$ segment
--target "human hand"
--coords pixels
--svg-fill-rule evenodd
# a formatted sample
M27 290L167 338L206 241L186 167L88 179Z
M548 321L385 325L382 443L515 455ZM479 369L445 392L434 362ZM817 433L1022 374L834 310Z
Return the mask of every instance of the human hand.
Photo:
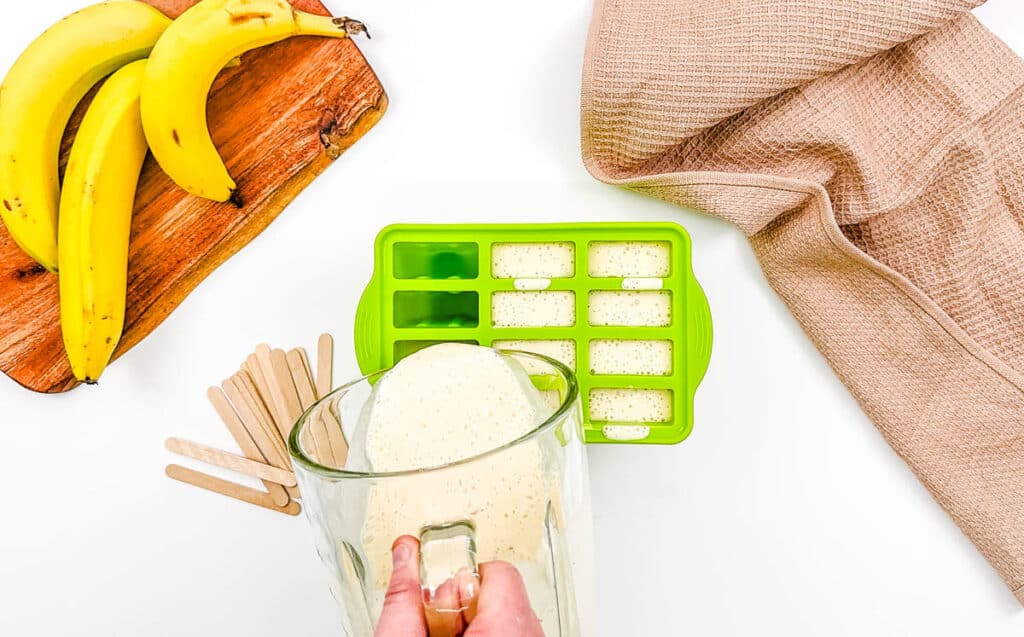
M480 589L475 615L468 617L466 612L452 616L445 631L454 636L473 637L545 637L540 622L530 606L525 585L519 572L507 562L490 562L480 565ZM419 571L419 542L414 538L404 535L393 544L393 574L375 635L379 637L428 637L428 624L424 610ZM458 585L454 578L440 588L437 595L457 595L460 602L465 600L464 587Z

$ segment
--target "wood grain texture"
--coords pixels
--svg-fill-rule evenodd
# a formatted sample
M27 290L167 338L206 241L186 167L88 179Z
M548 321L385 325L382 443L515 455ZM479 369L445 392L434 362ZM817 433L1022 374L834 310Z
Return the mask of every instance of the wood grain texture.
M168 465L165 470L166 475L175 480L261 507L296 517L301 511L301 507L296 501L291 501L285 506L280 506L266 493L206 474L178 465Z
M226 69L214 83L207 112L212 136L239 188L244 204L241 209L192 197L173 184L149 156L142 171L133 218L126 328L115 357L130 349L159 325L204 278L266 228L296 195L381 118L388 102L380 82L352 40L300 37L246 53L239 67ZM22 385L38 392L61 392L76 386L64 352L59 326L57 280L20 251L0 226L0 370ZM173 17L195 2L190 0L146 0ZM316 0L292 0L297 8L326 15L324 7ZM85 101L65 135L65 156L84 107Z
M210 387L207 394L210 402L246 457L257 462L267 463L268 459L258 447L220 387ZM291 498L291 492L281 485L268 480L262 480L263 484L273 501L286 504Z
M296 478L292 473L264 463L254 461L247 458L198 443L178 438L170 438L165 441L165 448L172 453L197 460L206 464L234 471L240 474L275 483L279 485L292 487L297 486ZM285 506L288 501L287 497L281 502L274 501L281 506Z

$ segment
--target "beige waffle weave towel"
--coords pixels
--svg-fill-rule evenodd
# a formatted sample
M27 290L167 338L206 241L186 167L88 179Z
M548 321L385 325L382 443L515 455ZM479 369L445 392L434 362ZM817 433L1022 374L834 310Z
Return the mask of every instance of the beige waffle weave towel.
M747 234L769 281L891 445L1024 602L1024 89L1024 63L969 13L976 0L597 0L584 71L582 125L585 162L595 177L730 220Z

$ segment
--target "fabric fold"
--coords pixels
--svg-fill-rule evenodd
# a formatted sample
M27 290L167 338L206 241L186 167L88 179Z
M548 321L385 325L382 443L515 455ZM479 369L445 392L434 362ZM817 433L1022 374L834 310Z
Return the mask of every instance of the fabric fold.
M1024 63L967 12L980 2L944 0L860 1L794 0L597 0L588 46L581 117L585 165L597 178L728 219L747 233L767 278L886 439L1024 602L1024 126Z

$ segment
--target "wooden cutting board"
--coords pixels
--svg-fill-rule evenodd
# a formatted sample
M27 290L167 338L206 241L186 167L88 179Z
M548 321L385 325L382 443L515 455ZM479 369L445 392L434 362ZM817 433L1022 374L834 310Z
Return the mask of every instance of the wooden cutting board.
M378 79L353 41L302 36L244 54L241 66L224 70L214 85L207 112L212 136L239 188L244 207L211 202L188 195L169 180L150 156L142 171L132 225L126 329L115 357L125 352L156 328L207 275L261 232L297 194L380 119L389 101ZM57 280L18 249L0 223L0 370L22 385L35 391L53 393L69 390L76 385L65 356L60 330ZM146 0L174 18L197 0ZM321 14L329 13L318 0L292 0L297 8ZM85 101L68 130L62 155L65 159Z

